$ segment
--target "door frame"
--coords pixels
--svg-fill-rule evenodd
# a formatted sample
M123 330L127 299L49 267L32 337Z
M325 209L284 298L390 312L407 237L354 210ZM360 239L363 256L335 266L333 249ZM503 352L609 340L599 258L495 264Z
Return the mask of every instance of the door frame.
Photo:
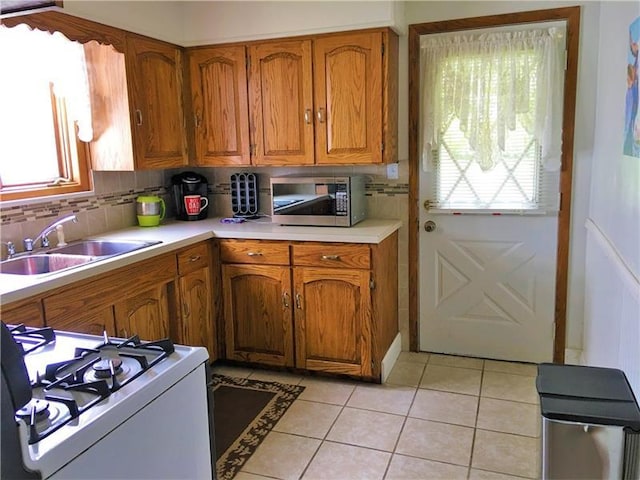
M567 43L567 62L565 74L564 93L562 147L560 181L560 206L558 215L555 302L555 330L553 352L553 362L564 363L566 336L566 315L570 240L571 204L576 95L579 45L580 6L503 14L442 21L409 25L408 42L409 86L409 283L409 317L410 351L418 351L420 313L419 308L419 237L420 233L419 216L419 136L420 114L419 110L420 88L420 35L495 27L507 25L553 21L566 21Z

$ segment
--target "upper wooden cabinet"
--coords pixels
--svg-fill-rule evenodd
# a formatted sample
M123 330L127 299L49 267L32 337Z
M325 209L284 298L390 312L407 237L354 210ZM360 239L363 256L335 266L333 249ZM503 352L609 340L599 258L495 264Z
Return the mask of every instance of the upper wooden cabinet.
M383 159L382 124L383 105L382 96L382 61L384 44L381 32L332 36L316 40L314 47L316 122L316 163L321 164L352 163L381 163Z
M355 32L256 42L240 45L188 49L195 131L195 164L202 165L252 164L257 165L304 165L377 164L397 161L397 107L398 39L394 32L387 28ZM247 58L245 74L242 70L243 53ZM224 66L213 67L215 61ZM243 120L244 112L248 112L247 120ZM202 146L215 147L209 151ZM220 152L213 156L210 151Z
M311 40L272 42L271 43L250 45L248 49L249 59L249 100L252 131L252 160L255 165L305 165L314 163L313 93L312 84Z
M223 46L189 50L188 57L193 115L195 157L198 165L250 165L248 108L247 103L247 90L246 51L244 46Z
M127 41L127 78L130 94L129 100L134 142L134 153L137 168L143 169L152 168L167 168L187 165L187 155L183 104L182 53L180 48L172 45L136 36L128 36Z

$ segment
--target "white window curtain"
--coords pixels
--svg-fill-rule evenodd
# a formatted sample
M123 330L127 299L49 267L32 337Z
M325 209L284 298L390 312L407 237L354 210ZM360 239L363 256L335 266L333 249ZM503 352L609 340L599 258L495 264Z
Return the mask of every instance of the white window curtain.
M52 82L55 96L65 98L68 114L78 127L78 138L87 143L93 139L90 94L84 50L81 44L69 40L59 32L51 33L29 29L25 24L10 28L0 26L0 43L3 53L3 64L12 66L11 70L3 74L19 82L27 80L31 83L41 81L45 83ZM4 83L10 82L8 77Z
M565 32L563 28L552 27L547 29L535 29L474 34L428 35L421 38L421 50L423 70L423 147L422 158L424 171L430 171L440 146L441 136L453 118L457 118L482 171L490 170L496 163L504 149L506 129L514 130L517 118L541 145L543 167L548 170L558 170L560 166L563 86L565 59Z

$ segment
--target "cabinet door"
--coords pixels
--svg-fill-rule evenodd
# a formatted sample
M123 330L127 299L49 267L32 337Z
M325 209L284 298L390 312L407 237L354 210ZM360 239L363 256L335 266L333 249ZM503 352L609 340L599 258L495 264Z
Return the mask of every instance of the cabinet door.
M250 61L249 78L249 93L253 143L255 147L253 163L257 165L301 165L314 163L314 137L311 54L311 44L310 40L300 41L296 40L253 45L248 48Z
M130 35L127 39L127 69L130 94L130 103L134 142L134 151L136 167L142 169L177 167L187 164L186 142L183 105L182 66L182 53L179 47Z
M1 319L5 324L16 325L23 324L30 327L40 328L45 326L42 305L38 299L33 301L30 301L14 308L11 306L2 306Z
M105 330L109 336L115 336L116 333L113 306L109 306L101 309L83 314L73 318L54 320L48 322L48 326L58 330L62 330L102 336Z
M131 297L116 303L115 308L117 335L127 337L138 335L141 340L150 341L169 337L169 317L171 312L169 290L172 284L166 283L151 288Z
M230 46L191 50L189 54L189 65L191 80L191 90L194 114L196 164L205 166L210 165L241 165L250 164L248 106L247 95L246 55L244 46Z
M211 289L211 273L209 268L205 267L193 271L180 277L179 283L182 317L182 342L190 345L207 347L209 353L210 361L216 360L215 337L213 318L213 299Z
M223 265L222 270L225 321L226 351L228 359L276 365L293 366L293 338L291 308L291 284L289 267L258 265Z
M382 162L382 33L376 32L338 35L319 38L314 41L314 81L316 116L316 164L357 164Z
M294 272L296 356L296 367L307 369L363 376L371 376L371 305L368 270L357 270L302 267L295 267Z

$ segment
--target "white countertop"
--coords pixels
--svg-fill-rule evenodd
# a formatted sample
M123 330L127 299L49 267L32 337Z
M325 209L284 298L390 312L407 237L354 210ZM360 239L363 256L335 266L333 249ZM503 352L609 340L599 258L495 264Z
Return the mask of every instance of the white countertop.
M220 223L220 218L213 218L199 221L187 222L171 220L158 227L133 227L89 237L93 239L162 241L162 243L129 253L67 270L62 272L42 275L18 275L0 274L0 304L6 304L27 298L37 294L103 273L211 238L257 239L266 240L341 242L377 244L401 227L400 220L387 220L367 219L351 227L328 227L284 226L262 220L233 224Z

